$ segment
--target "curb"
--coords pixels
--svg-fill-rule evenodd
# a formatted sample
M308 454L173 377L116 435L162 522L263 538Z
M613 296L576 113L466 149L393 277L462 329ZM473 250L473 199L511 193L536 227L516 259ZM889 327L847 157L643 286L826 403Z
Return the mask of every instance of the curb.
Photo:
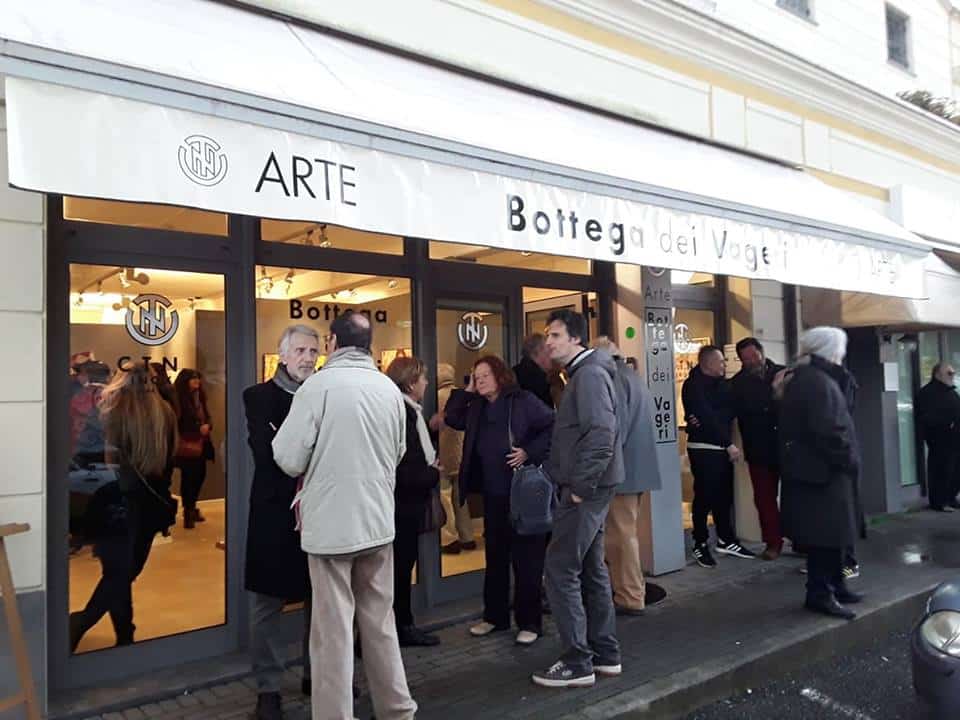
M854 621L826 620L812 632L797 635L795 641L783 643L782 638L771 639L756 650L735 660L703 665L640 685L579 711L561 716L558 720L679 720L699 708L771 681L771 666L779 677L830 657L841 651L857 650L868 646L877 638L896 630L910 628L922 614L928 595L940 582L936 582L905 597L899 598L862 614Z

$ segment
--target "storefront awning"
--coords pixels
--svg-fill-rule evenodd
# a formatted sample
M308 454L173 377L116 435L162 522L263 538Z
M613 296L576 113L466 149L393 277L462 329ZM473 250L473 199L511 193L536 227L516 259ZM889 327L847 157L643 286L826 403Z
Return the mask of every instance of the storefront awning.
M276 218L320 221L391 234L776 280L798 284L918 298L925 297L923 264L927 243L802 171L730 150L573 107L238 8L199 0L154 2L35 0L0 6L0 71L6 73L10 183L28 189L115 199L166 203Z

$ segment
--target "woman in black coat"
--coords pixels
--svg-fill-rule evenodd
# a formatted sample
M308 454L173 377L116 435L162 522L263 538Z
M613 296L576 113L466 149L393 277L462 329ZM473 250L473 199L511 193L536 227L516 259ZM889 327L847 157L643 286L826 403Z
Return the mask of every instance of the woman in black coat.
M845 606L861 601L861 597L847 587L843 571L844 553L853 547L861 525L858 495L858 479L861 463L855 428L848 399L855 387L852 377L841 365L846 353L846 334L837 328L812 328L801 338L801 357L786 383L781 408L780 431L780 449L782 473L781 509L784 534L807 551L807 591L805 607L812 611L853 620L855 613Z
M540 465L547 457L554 417L553 411L533 394L518 387L513 372L496 356L486 356L476 361L468 388L453 391L444 411L446 425L465 432L463 457L459 478L460 502L471 492L483 493L485 536L484 621L470 629L475 638L510 628L510 571L512 563L515 589L513 607L518 630L517 644L530 645L542 634L541 582L548 535L518 535L512 528L510 518L510 494L513 471L525 464Z
M177 450L176 464L180 471L180 491L183 507L185 529L193 529L195 522L206 521L196 505L206 476L206 463L214 458L214 450L210 437L212 422L207 404L202 375L196 370L184 368L178 374L174 384L176 391L180 444Z
M403 394L406 407L406 451L396 470L395 503L394 575L394 606L399 644L403 646L433 646L439 644L439 638L416 627L411 608L411 589L412 573L417 561L420 534L438 530L442 523L431 526L430 510L434 494L439 486L440 470L436 453L420 406L428 383L425 367L416 357L398 357L388 367L387 374L397 385Z

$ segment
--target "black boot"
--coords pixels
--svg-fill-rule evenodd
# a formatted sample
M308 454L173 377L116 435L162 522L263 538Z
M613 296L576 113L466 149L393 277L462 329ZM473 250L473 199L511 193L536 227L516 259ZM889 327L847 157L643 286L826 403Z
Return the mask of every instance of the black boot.
M201 523L206 521L206 519L200 512L199 508L195 507L193 510L193 518L195 522L199 522Z
M184 516L183 523L185 529L194 529L195 525L195 520L194 509L184 507Z
M414 625L398 628L398 638L400 647L429 647L439 645L440 641L438 637L425 632L415 626Z
M284 715L282 710L280 694L277 692L259 693L254 718L257 720L283 720Z
M852 591L844 584L837 586L835 593L835 596L838 602L844 605L861 603L864 598L863 594Z
M834 594L823 597L807 598L805 604L805 608L813 612L829 616L848 620L852 620L856 618L856 613L840 604Z

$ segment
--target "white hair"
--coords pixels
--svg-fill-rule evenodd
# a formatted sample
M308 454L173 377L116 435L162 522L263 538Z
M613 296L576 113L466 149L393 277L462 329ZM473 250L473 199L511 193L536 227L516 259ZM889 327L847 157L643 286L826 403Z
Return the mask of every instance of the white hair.
M313 328L304 324L293 324L284 329L279 340L278 346L279 354L283 355L287 352L293 335L300 334L316 339L319 344L320 338L319 333Z
M600 335L591 342L591 348L603 350L613 357L622 357L622 353L616 344L606 335Z
M801 355L817 355L837 365L841 364L846 355L847 347L847 335L841 328L822 326L812 328L803 333L800 339L799 348Z

